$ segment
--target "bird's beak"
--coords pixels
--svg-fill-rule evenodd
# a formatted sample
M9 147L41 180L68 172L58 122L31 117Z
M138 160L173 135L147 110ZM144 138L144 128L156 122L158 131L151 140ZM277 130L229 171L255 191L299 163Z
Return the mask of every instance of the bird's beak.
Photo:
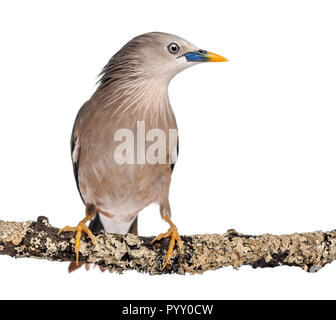
M203 50L198 50L200 51L195 51L187 53L179 57L185 57L187 61L192 62L221 62L228 61L228 59L219 55L216 54L209 51Z

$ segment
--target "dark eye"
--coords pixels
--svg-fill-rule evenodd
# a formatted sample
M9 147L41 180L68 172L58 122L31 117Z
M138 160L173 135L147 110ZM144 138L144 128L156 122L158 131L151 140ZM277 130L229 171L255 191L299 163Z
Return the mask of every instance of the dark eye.
M172 43L168 45L168 49L170 53L175 54L179 51L180 48L179 47L176 43Z

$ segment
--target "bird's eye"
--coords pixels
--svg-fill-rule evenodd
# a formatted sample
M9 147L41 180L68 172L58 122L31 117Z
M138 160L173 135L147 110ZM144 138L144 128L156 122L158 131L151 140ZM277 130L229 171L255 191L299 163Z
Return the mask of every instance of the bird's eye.
M179 47L176 43L172 43L168 45L168 49L170 53L175 54L179 51L180 48Z

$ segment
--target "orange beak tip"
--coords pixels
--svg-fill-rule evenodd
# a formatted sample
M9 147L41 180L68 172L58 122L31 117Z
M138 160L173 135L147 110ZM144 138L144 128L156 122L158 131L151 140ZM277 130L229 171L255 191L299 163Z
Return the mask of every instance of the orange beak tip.
M225 62L229 61L228 59L224 57L209 51L207 53L208 60L209 59L208 61L211 62Z

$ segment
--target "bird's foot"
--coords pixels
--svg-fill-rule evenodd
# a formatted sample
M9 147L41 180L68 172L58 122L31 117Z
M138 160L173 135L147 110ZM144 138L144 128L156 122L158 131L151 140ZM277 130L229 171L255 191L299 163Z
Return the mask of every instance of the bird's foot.
M162 268L163 271L166 267L172 256L174 248L175 248L175 242L176 242L179 249L179 251L180 255L183 251L182 248L182 241L177 229L178 228L174 225L169 217L165 217L165 221L169 223L170 227L168 231L169 232L163 233L161 234L152 240L151 243L152 244L157 241L161 240L161 239L170 237L170 242L168 250L166 256L164 264Z
M79 264L79 253L80 241L82 233L83 232L87 234L91 240L94 246L95 244L95 238L93 234L89 228L84 224L92 218L89 214L81 221L79 223L76 227L71 227L67 226L59 230L58 235L59 235L63 232L69 231L74 232L76 232L75 241L76 264L77 267Z

